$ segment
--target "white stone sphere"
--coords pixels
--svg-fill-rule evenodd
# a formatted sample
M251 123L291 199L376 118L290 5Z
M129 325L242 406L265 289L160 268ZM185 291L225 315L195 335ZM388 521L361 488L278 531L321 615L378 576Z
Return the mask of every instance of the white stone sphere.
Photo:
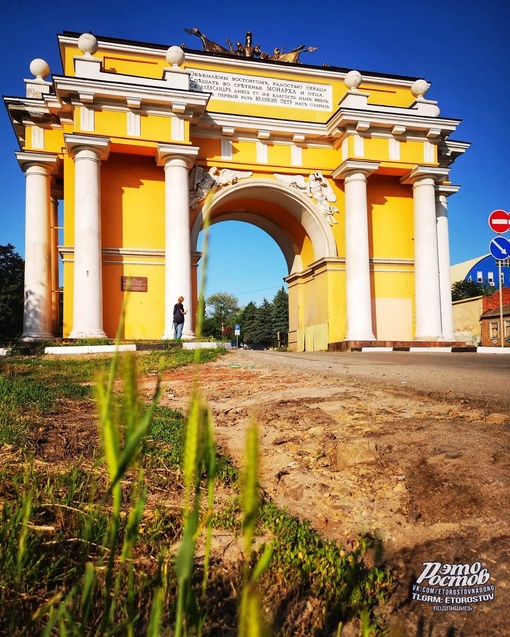
M167 62L173 66L181 66L184 62L185 58L185 54L181 47L177 46L171 46L166 53L166 58Z
M37 78L46 78L50 72L50 68L48 64L45 60L39 58L35 58L30 64L30 72Z
M351 90L358 88L362 81L362 77L359 71L353 70L348 72L344 80L345 85Z
M78 42L78 47L82 53L90 55L94 54L98 48L98 42L94 35L90 33L84 33L79 37Z
M428 82L422 79L418 79L412 84L411 88L411 92L413 96L419 99L424 97L428 90L430 86Z

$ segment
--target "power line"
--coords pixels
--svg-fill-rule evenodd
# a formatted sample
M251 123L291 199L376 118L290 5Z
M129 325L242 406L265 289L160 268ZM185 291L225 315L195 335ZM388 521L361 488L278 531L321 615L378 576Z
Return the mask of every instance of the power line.
M274 286L266 288L251 291L242 293L238 293L237 296L239 296L256 293L258 292L276 289L278 289L282 286Z

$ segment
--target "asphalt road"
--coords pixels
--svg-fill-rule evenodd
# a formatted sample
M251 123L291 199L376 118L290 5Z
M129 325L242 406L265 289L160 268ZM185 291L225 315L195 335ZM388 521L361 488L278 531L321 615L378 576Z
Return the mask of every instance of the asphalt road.
M290 366L300 370L319 371L323 373L337 374L341 378L360 379L371 380L378 384L401 387L474 401L494 410L510 411L510 354L461 353L405 352L351 352L347 353L325 352L304 352L248 351L247 354L267 365Z

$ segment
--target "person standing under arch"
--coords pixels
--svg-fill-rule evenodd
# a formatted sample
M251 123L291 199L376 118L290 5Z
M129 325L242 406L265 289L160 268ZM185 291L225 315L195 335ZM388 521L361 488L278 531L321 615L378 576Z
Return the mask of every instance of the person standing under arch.
M177 341L181 339L185 318L187 311L184 310L183 304L184 298L183 296L179 296L177 302L174 306L173 313L174 337Z

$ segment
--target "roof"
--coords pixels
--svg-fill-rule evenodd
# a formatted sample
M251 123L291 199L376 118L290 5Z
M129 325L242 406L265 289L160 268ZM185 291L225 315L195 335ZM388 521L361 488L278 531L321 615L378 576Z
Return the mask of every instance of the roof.
M487 253L478 257L456 264L452 265L450 270L452 283L465 280L466 277L469 271L478 263L491 254Z
M504 317L510 315L510 302L509 304L503 305L502 308L499 307L491 310L489 310L483 313L480 318L483 319L495 317L501 317L501 309Z

